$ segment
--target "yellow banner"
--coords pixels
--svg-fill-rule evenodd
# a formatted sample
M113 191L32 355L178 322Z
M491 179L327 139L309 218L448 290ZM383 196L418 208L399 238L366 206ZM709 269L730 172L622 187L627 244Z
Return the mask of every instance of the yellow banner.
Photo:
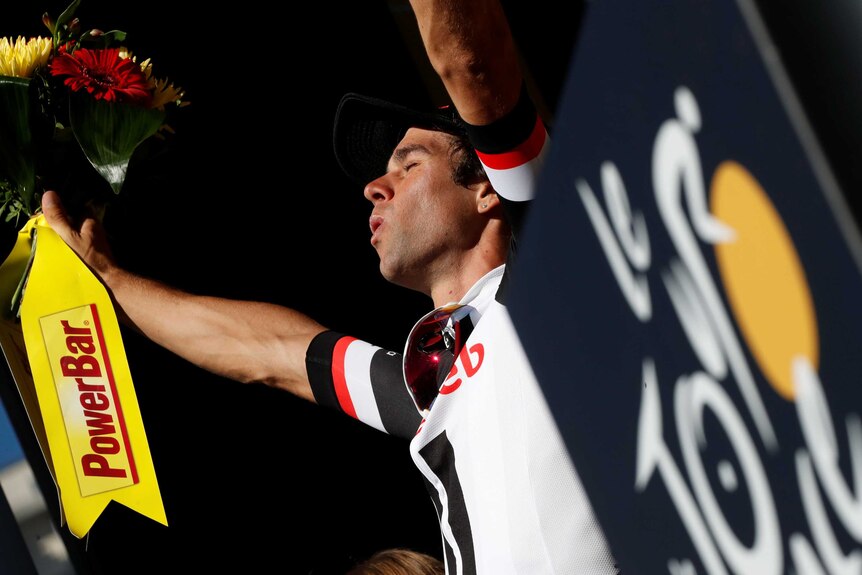
M111 499L163 524L167 523L154 468L115 312L105 288L63 241L44 221L42 215L31 219L20 233L15 247L0 269L0 295L10 302L11 275L26 271L26 261L21 261L35 242L35 253L24 289L20 312L20 324L27 355L26 361L20 354L14 316L4 315L0 329L0 340L39 441L58 488L64 516L71 532L78 538L85 536Z

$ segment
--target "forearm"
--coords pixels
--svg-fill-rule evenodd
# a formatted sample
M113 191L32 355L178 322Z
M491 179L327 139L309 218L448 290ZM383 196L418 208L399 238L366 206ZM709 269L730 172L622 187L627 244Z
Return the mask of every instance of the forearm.
M491 123L509 112L517 102L523 79L519 66L517 50L506 17L499 0L411 0L421 36L431 63L443 82L452 101L462 118L470 124L483 125Z
M150 279L116 268L102 277L115 302L122 321L156 343L203 369L224 377L247 383L257 382L283 389L307 400L314 401L308 380L305 364L305 355L309 342L325 328L301 313L275 304L241 301L190 294Z

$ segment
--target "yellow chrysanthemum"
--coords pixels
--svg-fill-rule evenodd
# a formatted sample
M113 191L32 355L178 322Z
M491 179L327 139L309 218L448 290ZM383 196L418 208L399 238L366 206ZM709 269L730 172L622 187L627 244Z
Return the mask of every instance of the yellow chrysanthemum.
M187 104L187 102L183 102L184 90L179 87L175 86L166 79L158 79L153 76L151 60L149 58L141 63L141 68L153 90L153 99L151 107L159 109L163 109L166 104L174 104L181 107Z
M0 76L8 76L24 78L30 78L36 69L46 65L52 51L52 42L50 38L39 37L26 39L21 36L14 40L6 37L0 38Z
M159 79L151 78L150 81L154 88L152 107L162 109L169 104L174 104L180 107L186 106L189 102L183 101L184 91L180 88L175 86L166 79Z

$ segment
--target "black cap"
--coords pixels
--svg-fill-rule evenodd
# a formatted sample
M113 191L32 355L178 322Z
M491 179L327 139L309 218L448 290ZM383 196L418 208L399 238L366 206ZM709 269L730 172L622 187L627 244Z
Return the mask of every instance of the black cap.
M397 104L375 98L348 92L341 100L336 111L333 137L335 156L343 171L361 186L383 175L392 152L409 128L416 127L440 131L459 136L465 134L465 126L453 106L445 106L429 112L422 112Z

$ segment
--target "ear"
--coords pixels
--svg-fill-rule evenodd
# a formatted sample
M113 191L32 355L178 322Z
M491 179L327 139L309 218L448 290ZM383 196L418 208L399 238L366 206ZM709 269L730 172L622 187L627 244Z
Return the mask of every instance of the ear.
M480 213L485 213L495 209L496 206L500 204L500 200L496 192L489 181L484 181L477 184L474 189L477 207L477 211Z

